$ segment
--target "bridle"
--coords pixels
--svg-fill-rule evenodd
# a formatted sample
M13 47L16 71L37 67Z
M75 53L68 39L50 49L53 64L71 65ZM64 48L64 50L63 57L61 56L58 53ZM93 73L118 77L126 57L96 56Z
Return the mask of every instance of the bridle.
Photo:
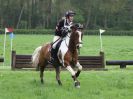
M80 49L79 45L82 44L83 44L83 42L79 42L76 44L76 48L79 50ZM68 35L69 33L65 36L68 37L70 40L70 35ZM66 41L66 37L65 39L65 43L68 48L68 45Z

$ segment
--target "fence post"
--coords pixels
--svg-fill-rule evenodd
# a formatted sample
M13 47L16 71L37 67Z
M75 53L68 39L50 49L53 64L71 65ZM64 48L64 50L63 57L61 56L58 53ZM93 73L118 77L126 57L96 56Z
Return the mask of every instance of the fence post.
M102 64L102 68L105 68L105 57L103 56L105 56L104 53L105 52L100 51L100 53Z
M15 69L16 59L16 51L12 51L11 60L11 69L14 70Z

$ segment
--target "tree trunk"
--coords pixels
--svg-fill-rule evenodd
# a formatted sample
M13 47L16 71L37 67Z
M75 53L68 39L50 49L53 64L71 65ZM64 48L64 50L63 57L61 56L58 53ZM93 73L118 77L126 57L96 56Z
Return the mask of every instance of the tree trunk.
M91 7L90 7L88 12L87 19L86 23L85 28L88 28L90 20L91 14Z
M2 4L4 3L2 2L4 1L0 0L0 28L3 28L3 5Z
M24 5L23 5L19 16L18 21L16 28L18 29L20 21L21 21L22 14L24 9Z
M108 18L107 14L105 14L104 21L104 28L105 28L109 27L107 25L107 19L108 21L107 17Z
M94 27L92 28L96 28L97 24L97 15L95 15L94 20Z
M31 5L29 0L27 0L28 4L28 8L27 6L28 12L27 10L28 14L28 28L31 28L31 22L32 12L32 8L33 0L32 1Z

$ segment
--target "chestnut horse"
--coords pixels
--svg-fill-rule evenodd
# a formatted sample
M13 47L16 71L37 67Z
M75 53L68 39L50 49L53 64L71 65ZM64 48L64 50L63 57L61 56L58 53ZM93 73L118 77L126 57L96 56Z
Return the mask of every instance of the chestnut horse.
M53 64L55 68L56 72L56 80L57 80L59 85L62 85L60 78L60 66L59 66L60 64L68 70L71 74L74 81L74 83L75 87L79 88L80 87L80 83L77 78L79 75L82 69L82 67L79 62L78 59L78 48L82 47L82 38L83 32L82 34L82 29L78 29L77 27L73 26L72 29L71 33L68 33L66 37L62 39L64 40L62 41L60 46L58 50L57 57L58 55L59 64ZM46 44L35 49L34 54L33 53L32 59L33 65L38 66L39 66L40 70L40 75L41 83L45 82L43 80L43 73L46 66L47 64L48 66L48 62L50 59L51 52L50 54L51 46L51 44L49 43ZM72 66L71 63L78 68L77 72L74 71L71 66Z

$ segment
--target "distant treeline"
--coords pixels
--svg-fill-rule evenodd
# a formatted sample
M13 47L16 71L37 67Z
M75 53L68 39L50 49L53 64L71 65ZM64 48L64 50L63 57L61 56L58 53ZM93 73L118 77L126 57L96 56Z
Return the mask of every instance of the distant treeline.
M72 10L76 12L77 14L75 17L75 22L79 22L83 23L85 28L90 29L94 29L103 28L113 30L132 30L133 28L133 0L0 0L0 28L11 27L21 29L51 29L55 28L55 26L60 18L62 17L67 10Z
M50 35L54 35L54 31L56 30L50 29L15 29L14 32L14 34L26 34L24 35L38 34ZM112 30L106 30L108 31L104 31L106 32L101 35L105 35L118 36L133 36L133 31L120 31L114 30L116 31ZM99 30L85 30L83 31L84 35L99 35ZM0 29L0 34L4 34L5 33L4 29Z

